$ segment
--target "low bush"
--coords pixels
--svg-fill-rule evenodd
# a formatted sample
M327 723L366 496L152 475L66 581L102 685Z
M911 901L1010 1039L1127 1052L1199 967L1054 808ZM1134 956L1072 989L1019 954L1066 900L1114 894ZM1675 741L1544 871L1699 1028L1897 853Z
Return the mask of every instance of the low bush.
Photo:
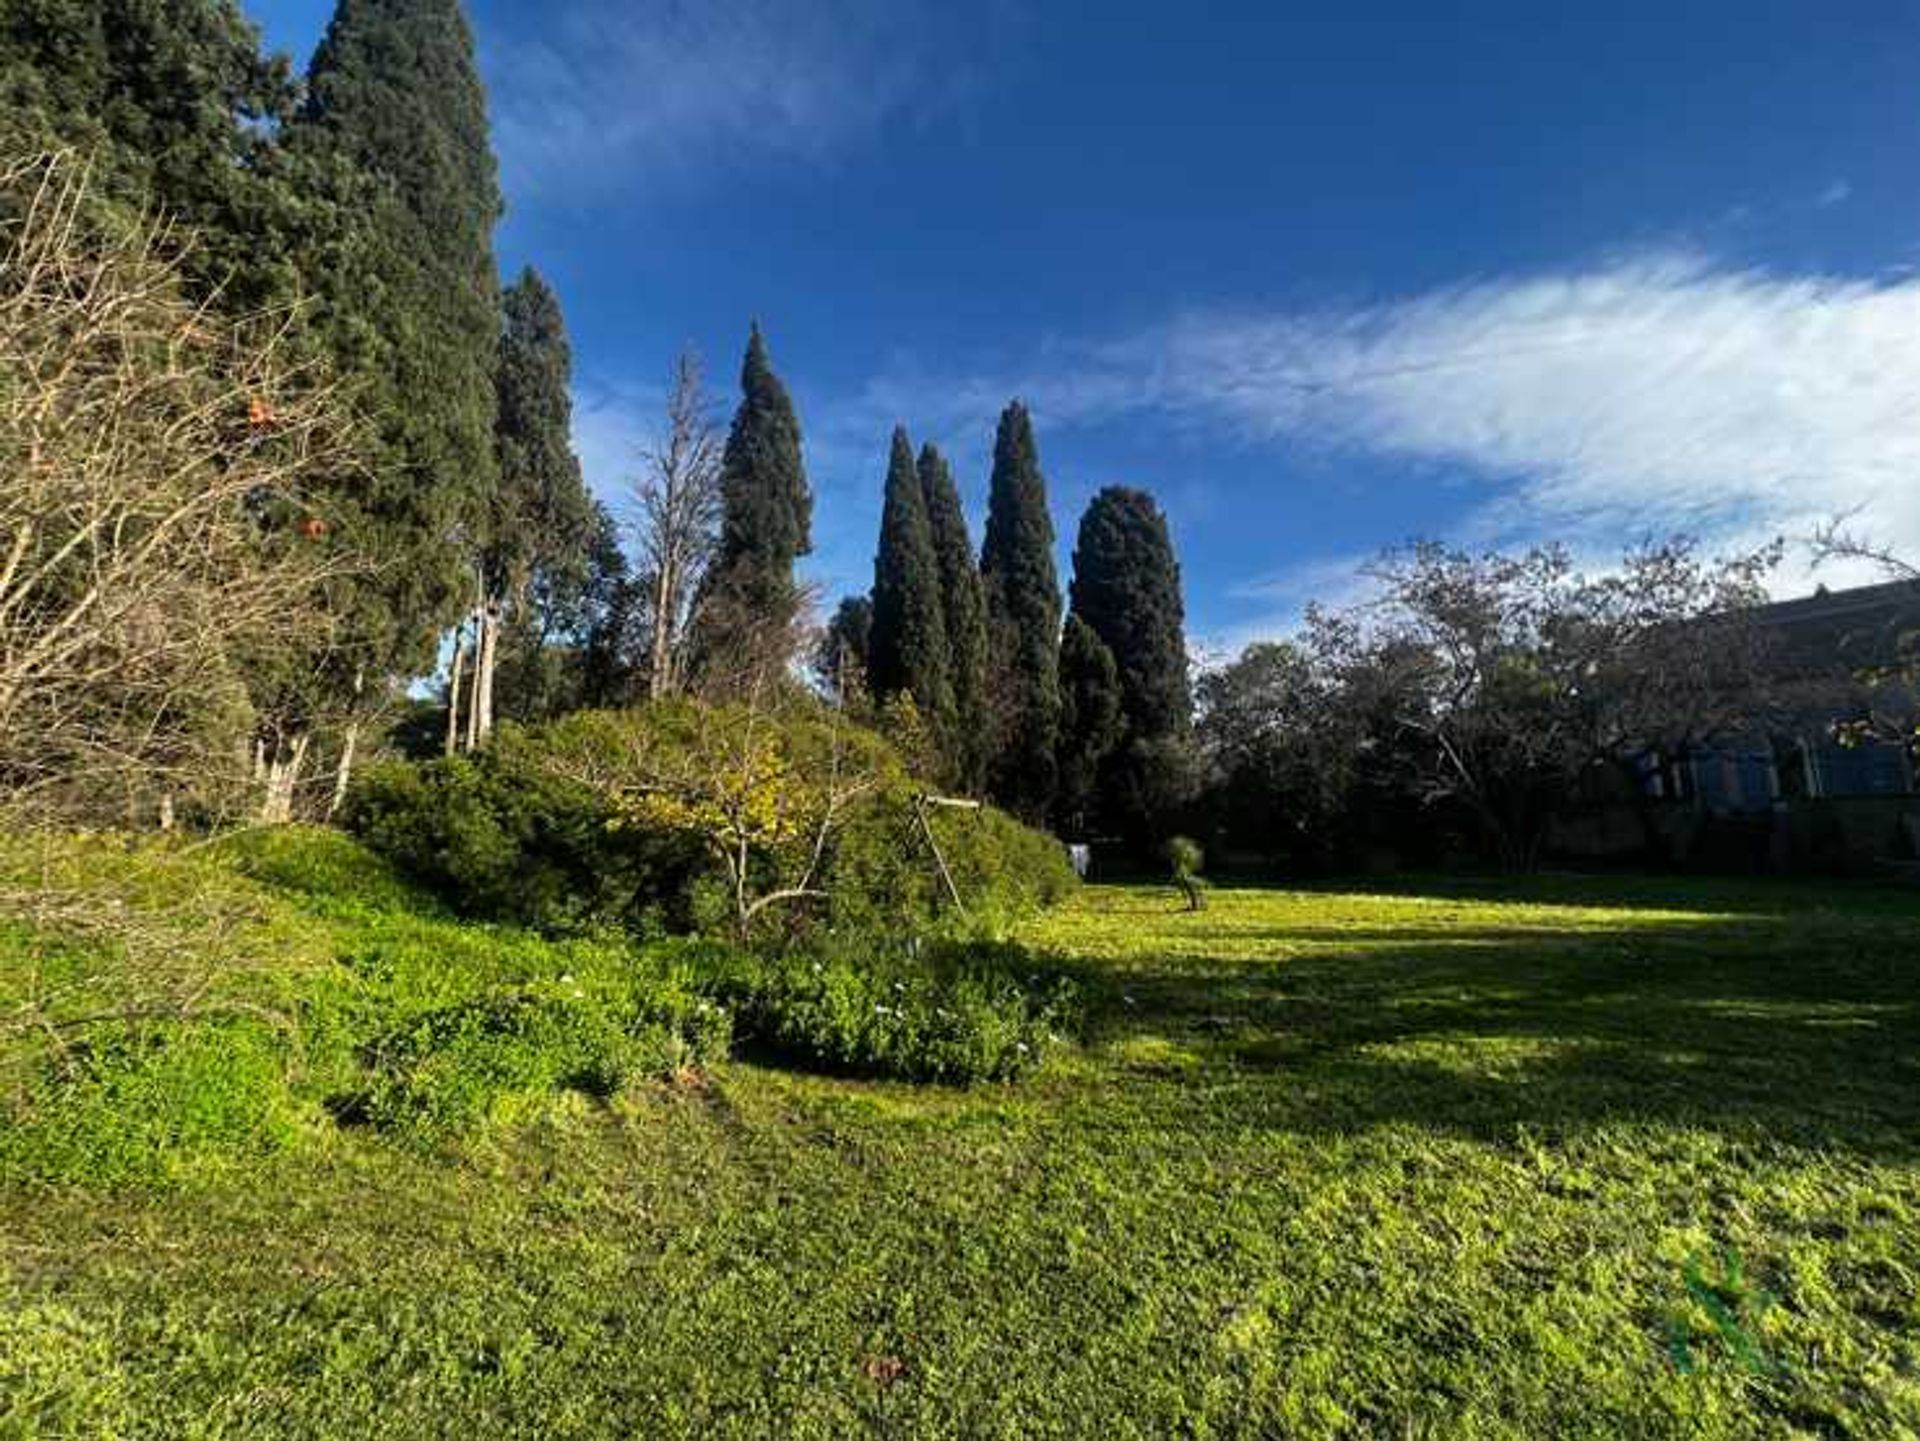
M963 1085L1017 1079L1036 1069L1078 1023L1077 992L1066 977L1034 973L1026 953L1010 946L974 943L912 949L875 944L852 949L803 950L736 959L733 971L715 975L713 986L734 1007L745 1043L785 1060L836 1074Z
M507 729L477 756L375 767L362 777L350 800L346 822L360 839L459 914L569 934L617 924L637 934L742 931L731 824L749 835L746 889L761 895L789 888L804 893L754 915L756 934L788 936L820 927L908 935L936 927L999 935L1017 918L1064 896L1076 882L1062 846L998 811L921 805L921 789L888 743L811 705L790 706L775 715L673 702L630 712L587 713L531 730ZM837 807L826 845L815 856L819 815L831 795Z

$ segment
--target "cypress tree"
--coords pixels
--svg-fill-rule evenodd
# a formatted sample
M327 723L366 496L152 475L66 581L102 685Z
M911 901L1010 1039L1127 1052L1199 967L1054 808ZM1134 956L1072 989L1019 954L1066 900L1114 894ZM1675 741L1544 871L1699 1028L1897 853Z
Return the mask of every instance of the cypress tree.
M493 499L483 562L487 592L498 604L494 622L511 621L516 647L541 646L564 635L579 597L587 585L602 514L587 490L571 439L571 352L558 297L530 266L502 296L502 330L496 380L497 409L496 442L500 482ZM519 657L515 674L539 674L529 657ZM526 714L532 702L508 702L514 713ZM490 689L490 671L480 671L482 690ZM492 696L483 694L479 704L490 715Z
M219 303L228 313L242 314L292 298L296 271L260 232L274 214L298 203L274 165L277 127L291 114L298 92L287 60L262 54L259 32L232 0L176 0L161 6L142 0L0 0L0 145L13 155L69 147L87 154L94 190L110 202L157 209L190 227L193 239L181 262L200 299L219 289Z
M1059 665L1062 706L1059 751L1059 789L1055 812L1064 834L1084 836L1095 815L1100 769L1122 738L1124 726L1118 669L1112 651L1078 615L1069 615L1063 633Z
M288 137L312 177L363 209L363 222L350 237L311 235L310 280L319 294L330 353L376 427L377 463L358 491L361 537L385 562L358 610L370 657L384 669L416 669L430 660L441 629L474 599L476 572L496 492L496 363L501 325L492 236L502 206L472 36L458 0L340 0L311 67L306 105Z
M1094 497L1081 522L1074 557L1071 609L1111 651L1118 670L1124 738L1103 769L1104 818L1138 840L1152 840L1151 832L1185 796L1190 781L1192 706L1179 568L1164 515L1147 492L1111 486Z
M954 703L950 679L940 571L913 449L904 428L894 430L872 594L873 617L869 647L869 680L874 698L882 703L901 694L911 695L920 713L930 726L936 743L945 750L953 733Z
M987 709L987 636L985 600L963 509L950 467L937 449L929 443L919 455L918 470L938 569L953 708L953 728L949 751L955 779L966 789L977 789L983 782L987 751L985 740Z
M981 568L987 609L989 661L988 701L993 724L994 744L988 780L995 798L1025 819L1042 820L1049 814L1057 782L1056 755L1060 709L1057 665L1062 609L1052 548L1055 538L1029 414L1017 401L1003 412L998 431Z
M700 593L694 652L704 689L736 688L746 678L782 672L792 658L801 596L794 574L794 562L811 551L811 494L804 467L800 427L788 392L773 368L758 322L752 326L742 370L742 400L731 425L722 461L723 514L718 552Z

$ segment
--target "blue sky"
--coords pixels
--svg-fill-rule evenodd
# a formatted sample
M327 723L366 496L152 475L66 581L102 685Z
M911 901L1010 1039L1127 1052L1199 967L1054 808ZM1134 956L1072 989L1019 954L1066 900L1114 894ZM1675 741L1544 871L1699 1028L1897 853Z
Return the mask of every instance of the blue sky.
M1651 534L1685 530L1719 546L1806 533L1831 514L1920 557L1920 5L1910 0L1685 0L1141 4L1052 0L473 0L510 208L498 242L507 269L532 260L560 289L577 348L577 442L595 487L617 504L676 349L693 342L729 400L748 318L759 316L800 408L817 500L813 575L829 598L868 584L889 433L896 420L953 453L978 538L994 416L1017 393L1033 405L1065 556L1082 505L1104 483L1139 484L1163 499L1183 557L1192 635L1213 649L1290 629L1307 599L1347 597L1362 559L1420 535L1480 546L1558 540L1595 559ZM249 0L271 43L305 61L331 7L324 0ZM1812 584L1794 559L1780 588Z

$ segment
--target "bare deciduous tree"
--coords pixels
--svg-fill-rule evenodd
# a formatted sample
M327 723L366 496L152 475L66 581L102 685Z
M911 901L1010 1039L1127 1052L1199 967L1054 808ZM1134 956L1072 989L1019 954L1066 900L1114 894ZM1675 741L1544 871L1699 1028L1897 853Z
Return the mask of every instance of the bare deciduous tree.
M687 642L702 578L714 554L722 511L720 483L723 439L704 390L701 363L690 348L679 355L667 399L664 434L642 454L643 470L635 486L633 532L640 559L646 614L648 696L656 700L678 693L684 685Z
M268 819L286 814L309 733L258 708L264 678L315 668L331 640L323 584L344 567L310 498L316 480L347 475L353 463L348 433L330 399L283 359L285 318L237 325L184 298L177 272L178 237L151 218L110 215L94 202L85 165L63 155L0 162L0 791L17 811L141 804L163 809L177 791L235 800L248 782L249 738Z

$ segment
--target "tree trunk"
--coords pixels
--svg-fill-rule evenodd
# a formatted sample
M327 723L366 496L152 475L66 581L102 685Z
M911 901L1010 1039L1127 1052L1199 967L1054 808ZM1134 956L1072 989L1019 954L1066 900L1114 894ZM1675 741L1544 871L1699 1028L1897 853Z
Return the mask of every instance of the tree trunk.
M658 700L670 695L673 689L672 664L672 642L673 620L671 603L674 587L672 567L662 563L656 580L653 613L648 684L649 698Z
M448 717L445 747L445 753L450 757L460 749L461 734L460 725L461 716L460 707L461 687L467 643L464 621L456 634L456 645L451 661L448 695Z
M304 734L295 738L290 745L276 746L266 762L266 791L261 808L261 821L268 825L289 824L294 816L294 804L300 773L310 742L310 737Z
M365 686L365 668L356 668L352 690L352 707L344 732L336 770L333 792L327 810L327 818L331 821L342 809L350 786L356 758L361 725L359 709Z
M479 623L481 628L475 678L475 696L473 712L474 746L482 745L490 739L494 724L494 689L497 655L497 642L503 607L498 602L489 600L481 608Z

